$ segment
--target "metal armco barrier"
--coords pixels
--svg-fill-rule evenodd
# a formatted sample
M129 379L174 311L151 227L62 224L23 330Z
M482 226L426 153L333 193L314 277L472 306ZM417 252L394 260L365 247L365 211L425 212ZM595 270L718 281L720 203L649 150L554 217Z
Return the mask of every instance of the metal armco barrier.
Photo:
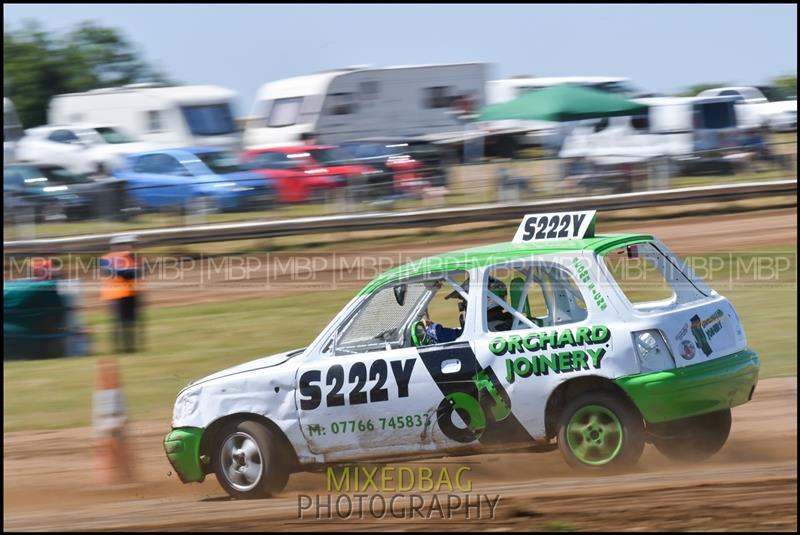
M201 243L344 231L372 230L386 228L411 228L519 218L526 213L551 211L595 209L600 211L732 200L781 195L793 195L797 193L797 178L793 179L681 188L619 194L577 197L510 203L494 203L435 209L395 212L379 212L300 218L283 220L239 222L201 225L28 240L4 241L4 254L56 254L70 252L93 252L104 250L113 236L136 233L139 247L146 246Z

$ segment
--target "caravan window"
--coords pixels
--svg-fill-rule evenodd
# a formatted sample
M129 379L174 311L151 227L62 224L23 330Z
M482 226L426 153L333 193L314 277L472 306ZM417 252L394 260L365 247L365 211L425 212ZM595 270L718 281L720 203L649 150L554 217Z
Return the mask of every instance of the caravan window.
M359 84L361 97L364 99L370 100L377 99L379 95L379 81L366 81Z
M276 99L273 103L267 123L267 127L281 127L294 125L297 121L298 116L303 102L303 97L292 97L288 98Z
M146 112L146 123L148 132L160 132L162 129L161 123L160 112L156 110L151 110Z
M631 125L634 130L642 132L649 132L649 114L643 114L641 115L636 115L631 117Z
M184 106L181 107L182 112L192 134L195 135L224 135L234 133L236 129L229 103L221 103L219 104Z
M423 103L426 108L445 108L450 107L452 99L448 96L451 92L452 88L451 86L436 86L423 89Z
M340 93L331 93L328 97L330 104L328 109L331 115L349 115L357 112L357 106L354 95L353 93L342 92Z

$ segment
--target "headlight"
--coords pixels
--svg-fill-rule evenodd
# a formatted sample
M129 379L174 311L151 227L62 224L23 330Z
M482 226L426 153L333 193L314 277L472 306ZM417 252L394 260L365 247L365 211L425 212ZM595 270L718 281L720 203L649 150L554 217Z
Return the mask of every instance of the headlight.
M639 362L641 372L646 372L659 371L667 369L671 369L675 367L674 359L667 345L661 332L656 329L633 332L634 344Z

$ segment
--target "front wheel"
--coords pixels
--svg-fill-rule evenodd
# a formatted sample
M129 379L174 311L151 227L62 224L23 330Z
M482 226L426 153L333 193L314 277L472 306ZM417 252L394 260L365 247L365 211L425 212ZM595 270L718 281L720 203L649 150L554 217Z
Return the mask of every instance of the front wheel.
M561 413L558 424L558 446L568 464L572 467L591 470L608 469L623 469L633 467L638 461L644 449L644 425L643 420L637 409L628 402L609 392L597 391L583 394L575 398L566 405Z
M725 444L729 435L732 421L730 408L723 410L656 425L649 430L653 436L652 441L657 450L670 459L684 461L698 461L707 459L719 451Z
M230 423L222 429L218 436L217 446L213 465L216 476L221 485L230 496L239 499L248 499L265 498L283 490L288 480L289 472L286 461L281 454L281 449L275 433L258 422L252 421L244 421Z

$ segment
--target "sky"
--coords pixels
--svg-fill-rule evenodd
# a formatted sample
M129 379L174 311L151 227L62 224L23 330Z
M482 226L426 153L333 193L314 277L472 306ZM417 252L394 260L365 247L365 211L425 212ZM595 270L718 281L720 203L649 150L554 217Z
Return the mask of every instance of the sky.
M23 19L37 19L46 29L61 32L86 19L119 29L138 46L147 60L181 83L222 85L238 91L237 114L249 114L258 88L268 81L352 65L384 66L477 61L490 62L490 80L522 74L537 76L600 75L629 77L641 89L672 94L694 83L725 82L736 84L762 83L780 74L797 74L797 6L793 4L634 5L404 4L280 4L260 5L238 4L4 4L5 29L18 27Z

